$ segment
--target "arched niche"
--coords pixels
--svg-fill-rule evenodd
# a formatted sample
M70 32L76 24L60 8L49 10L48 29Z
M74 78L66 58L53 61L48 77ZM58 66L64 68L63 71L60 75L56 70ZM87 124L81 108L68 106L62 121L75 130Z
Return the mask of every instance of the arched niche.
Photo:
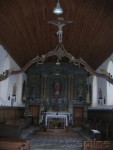
M66 75L58 74L60 75L56 74L51 74L53 75L48 75L47 80L46 88L48 88L47 97L52 98L66 98L68 94L67 89L68 91L67 87L68 83L68 76Z

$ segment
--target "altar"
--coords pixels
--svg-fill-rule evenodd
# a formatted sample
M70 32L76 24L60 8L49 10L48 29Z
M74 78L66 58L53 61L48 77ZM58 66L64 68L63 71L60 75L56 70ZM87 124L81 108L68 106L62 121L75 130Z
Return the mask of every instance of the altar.
M60 113L54 112L46 112L45 122L45 126L48 128L52 128L51 127L52 122L54 126L58 126L58 124L61 124L61 128L64 129L65 129L66 126L67 128L69 121L70 117L69 113L63 112L58 112Z

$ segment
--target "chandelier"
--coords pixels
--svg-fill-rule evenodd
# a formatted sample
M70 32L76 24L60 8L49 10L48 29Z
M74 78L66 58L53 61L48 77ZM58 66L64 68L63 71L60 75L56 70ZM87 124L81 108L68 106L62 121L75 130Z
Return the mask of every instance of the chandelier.
M59 0L57 2L57 3L56 7L53 9L53 13L57 15L61 15L63 13L63 9L61 8Z

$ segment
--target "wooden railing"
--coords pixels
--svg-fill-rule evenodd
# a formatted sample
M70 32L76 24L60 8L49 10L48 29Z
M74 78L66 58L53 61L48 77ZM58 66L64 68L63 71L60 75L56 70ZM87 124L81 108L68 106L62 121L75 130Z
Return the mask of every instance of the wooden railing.
M113 148L113 141L84 141L83 146L83 150L112 150Z
M14 125L18 125L22 128L24 128L32 123L32 119L30 118L28 118L24 117L25 109L24 107L14 107L0 106L0 124L5 124Z
M25 109L24 107L12 107L4 106L0 106L0 123L5 123L9 120L15 120L22 117L24 115Z
M21 138L21 130L20 126L14 125L9 125L5 124L3 125L4 124L0 125L0 139L3 138Z
M89 129L96 129L100 131L101 133L101 140L113 140L113 110L88 110L88 119Z
M15 139L11 138L13 139L7 138L9 139L4 138L6 139L2 138L4 139L0 139L0 150L30 150L30 144L29 140L23 139Z

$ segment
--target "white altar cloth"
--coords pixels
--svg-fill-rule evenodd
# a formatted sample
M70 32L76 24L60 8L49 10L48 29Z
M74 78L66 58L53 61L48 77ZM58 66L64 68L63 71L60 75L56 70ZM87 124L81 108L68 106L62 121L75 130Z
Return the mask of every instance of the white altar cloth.
M45 120L45 125L47 126L48 117L49 118L63 118L66 122L66 126L68 126L68 122L67 115L61 115L51 114L47 114Z
M70 122L70 112L61 111L59 112L47 111L46 114L47 116L49 114L54 115L58 113L58 115L67 115Z

